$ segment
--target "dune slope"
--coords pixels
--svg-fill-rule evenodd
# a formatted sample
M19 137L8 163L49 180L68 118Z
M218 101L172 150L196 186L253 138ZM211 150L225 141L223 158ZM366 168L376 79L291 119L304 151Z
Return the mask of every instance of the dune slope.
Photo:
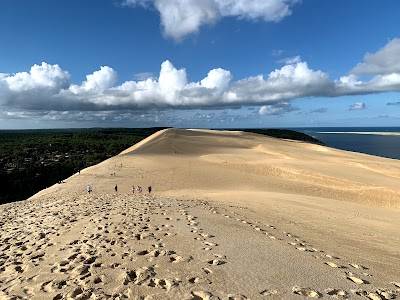
M400 224L400 161L343 151L300 142L281 140L250 133L201 130L166 129L155 134L118 155L67 179L66 183L53 186L25 201L1 206L0 299L293 299L310 298L393 299L400 296L400 232L396 224ZM143 193L132 193L132 185L143 187ZM86 185L92 185L93 193L86 193ZM146 193L149 185L153 188L152 194Z

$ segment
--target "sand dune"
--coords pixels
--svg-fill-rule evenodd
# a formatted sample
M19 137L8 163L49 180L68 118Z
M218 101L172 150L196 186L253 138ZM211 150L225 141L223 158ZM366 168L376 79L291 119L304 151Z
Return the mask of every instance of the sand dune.
M0 209L1 240L0 265L0 299L300 299L304 298L371 299L394 299L400 296L400 232L397 225L400 221L400 161L344 151L306 143L276 139L249 133L200 130L169 129L160 131L116 156L67 179L65 184L55 185L22 202L2 205ZM131 185L143 187L144 192L132 194ZM89 183L94 189L90 196L85 189ZM149 195L146 188L153 186L153 193ZM117 183L119 192L113 191Z

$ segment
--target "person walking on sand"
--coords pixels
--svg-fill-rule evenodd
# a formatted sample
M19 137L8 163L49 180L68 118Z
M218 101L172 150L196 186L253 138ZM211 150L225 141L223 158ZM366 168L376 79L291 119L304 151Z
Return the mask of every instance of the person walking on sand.
M118 192L118 188L116 183L114 190L115 188L115 192Z
M136 193L135 192L135 187L136 186L132 185L132 194Z
M92 188L89 184L87 187L87 191L89 195L92 191Z
M151 186L148 186L148 193L151 194L152 188Z

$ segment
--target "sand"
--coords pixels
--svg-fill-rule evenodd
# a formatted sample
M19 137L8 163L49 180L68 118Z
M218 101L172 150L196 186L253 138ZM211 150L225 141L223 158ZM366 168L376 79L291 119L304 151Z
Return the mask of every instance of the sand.
M336 299L393 299L400 297L400 187L400 161L338 150L327 147L266 137L250 133L201 130L168 129L159 132L115 156L35 195L28 200L0 206L0 299L294 299L313 298ZM131 192L132 185L143 187L143 193ZM86 185L92 185L93 193L87 194ZM146 190L150 184L154 190L150 195ZM113 191L117 183L119 192Z
M317 133L330 134L353 134L370 135L379 135L396 136L400 136L400 132L319 132Z

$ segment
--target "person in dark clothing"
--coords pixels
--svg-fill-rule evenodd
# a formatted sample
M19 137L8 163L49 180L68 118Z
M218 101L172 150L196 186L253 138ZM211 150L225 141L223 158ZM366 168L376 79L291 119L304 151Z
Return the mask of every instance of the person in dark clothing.
M118 190L117 184L116 183L114 190L115 188L115 192L119 191Z
M148 188L148 193L150 194L152 190L152 187L150 185Z

